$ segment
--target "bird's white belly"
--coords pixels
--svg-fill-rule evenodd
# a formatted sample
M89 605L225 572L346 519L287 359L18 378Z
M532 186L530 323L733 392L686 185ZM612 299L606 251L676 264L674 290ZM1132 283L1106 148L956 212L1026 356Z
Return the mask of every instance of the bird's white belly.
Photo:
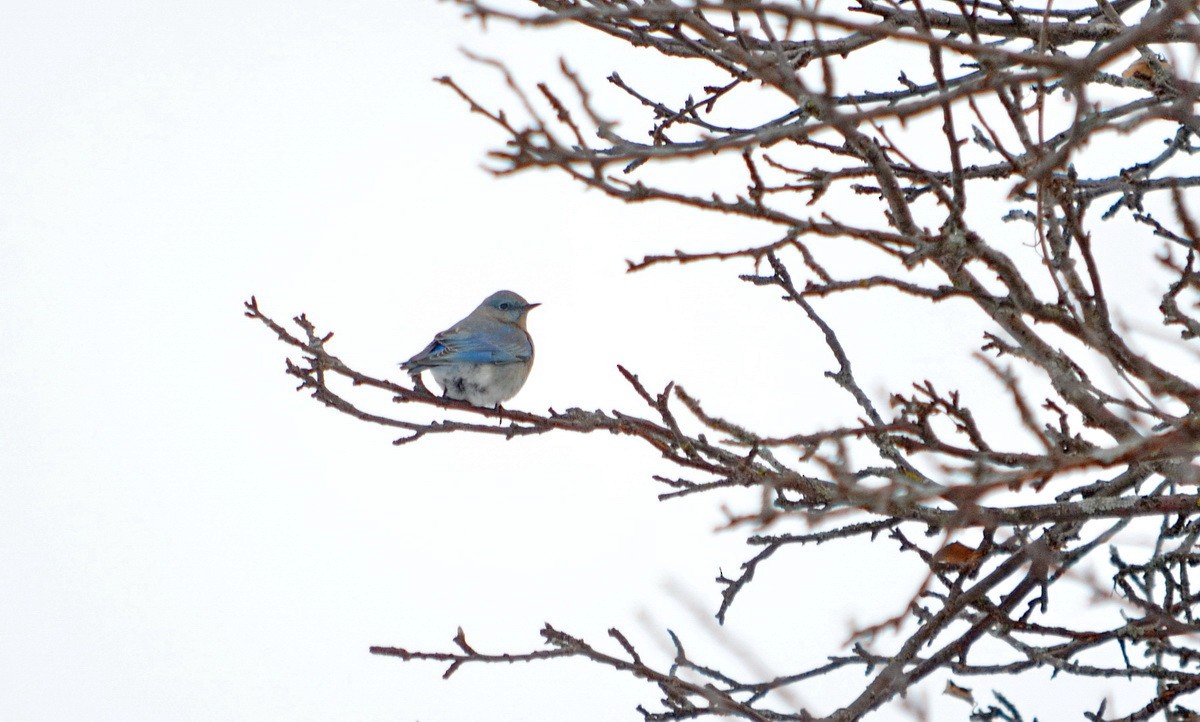
M454 364L432 368L432 377L443 389L447 396L454 399L465 400L472 405L484 407L493 407L513 397L522 387L528 377L531 364L523 363L509 364Z

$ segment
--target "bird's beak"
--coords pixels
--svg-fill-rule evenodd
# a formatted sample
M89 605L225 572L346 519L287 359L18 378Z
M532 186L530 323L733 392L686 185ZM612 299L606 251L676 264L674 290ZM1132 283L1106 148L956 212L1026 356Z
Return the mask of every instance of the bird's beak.
M527 311L539 306L542 305L539 301L535 303L529 303L525 306L525 310Z

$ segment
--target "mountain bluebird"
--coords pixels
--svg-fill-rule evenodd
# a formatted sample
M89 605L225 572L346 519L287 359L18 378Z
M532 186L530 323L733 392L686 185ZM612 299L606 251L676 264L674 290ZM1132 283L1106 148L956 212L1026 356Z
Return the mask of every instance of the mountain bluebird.
M428 369L449 398L467 401L474 406L495 407L514 396L525 383L533 363L534 350L531 338L526 329L526 314L540 303L530 303L512 291L498 291L487 298L469 315L448 329L439 333L426 348L400 366L414 378Z

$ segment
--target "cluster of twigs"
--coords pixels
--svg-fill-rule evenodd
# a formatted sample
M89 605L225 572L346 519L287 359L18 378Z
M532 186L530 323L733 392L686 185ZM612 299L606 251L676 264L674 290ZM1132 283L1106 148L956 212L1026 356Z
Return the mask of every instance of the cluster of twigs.
M835 366L827 375L857 403L860 417L838 427L774 438L705 412L699 400L673 383L657 394L620 369L647 407L640 415L622 412L485 410L358 372L326 350L327 339L302 315L293 331L264 314L252 298L246 310L300 353L287 369L319 401L343 413L404 432L398 444L446 432L516 435L606 431L647 442L689 478L654 477L667 486L665 499L736 486L764 490L762 510L742 521L762 526L781 515L821 517L833 526L806 534L755 534L747 541L758 550L733 577L722 576L721 621L760 566L784 546L832 543L854 537L891 539L902 554L918 555L930 571L905 611L878 624L904 631L897 647L881 651L861 642L821 666L768 680L743 681L690 659L679 639L670 669L651 669L621 632L610 631L620 650L610 654L547 625L542 634L550 648L522 654L480 654L459 633L450 654L375 647L376 654L448 662L447 677L463 664L579 656L645 679L663 693L655 710L639 708L647 721L733 716L754 720L811 719L810 711L770 708L767 694L808 685L837 668L861 666L867 682L828 719L851 721L883 707L938 670L957 675L1015 675L1038 668L1074 676L1152 682L1143 703L1113 718L1097 700L1091 719L1198 719L1182 699L1200 686L1190 569L1199 563L1200 513L1200 389L1194 381L1200 281L1195 249L1200 233L1187 211L1186 193L1200 178L1186 172L1200 128L1194 109L1198 86L1183 73L1200 35L1195 7L1184 0L1107 0L1036 8L1001 1L945 2L852 0L836 12L803 1L533 0L529 13L458 0L470 18L531 26L580 25L668 57L704 61L724 80L695 87L682 103L654 99L615 73L607 80L651 115L643 141L621 136L578 74L561 65L570 100L541 83L533 96L496 60L521 112L487 108L450 78L439 79L506 134L506 145L491 154L497 175L547 167L626 202L662 201L753 219L781 229L776 241L755 247L648 255L629 268L741 257L757 263L746 282L774 290L822 333ZM1035 443L1014 447L990 436L992 409L972 409L960 395L920 379L881 406L864 391L836 331L816 310L822 298L861 293L900 293L920 300L961 304L984 320L980 361L1006 391L1012 417ZM1163 280L1158 322L1179 333L1173 366L1138 349L1104 280L1113 276L1094 250L1105 221L1120 219L1145 232L1126 239L1128 255L1157 253ZM1049 619L1053 585L1095 573L1086 563L1106 562L1111 588L1095 585L1122 617L1106 628ZM730 196L691 194L643 177L673 159L696 164L731 154L741 159L745 189ZM364 411L333 381L338 377L391 395L400 404L420 404L483 418L422 422ZM1088 150L1135 132L1158 134L1138 162L1090 177L1076 168ZM999 183L1008 195L1007 221L1024 224L1033 245L1003 243L996 218L967 208ZM824 238L871 248L885 271L836 277ZM1155 543L1136 560L1119 546L1122 533L1139 520L1153 523ZM859 71L893 48L922 51L893 77ZM930 116L940 121L940 138L904 144L901 125ZM735 126L761 94L785 99L789 110ZM1020 704L998 696L998 705L974 707L976 720L1020 720ZM1022 378L1044 384L1048 395L1035 401L1022 390ZM912 541L913 532L941 537L933 552ZM850 446L870 449L870 463L850 464ZM872 212L838 213L848 196ZM994 651L985 661L972 653L986 638ZM975 530L977 544L955 540L963 530Z

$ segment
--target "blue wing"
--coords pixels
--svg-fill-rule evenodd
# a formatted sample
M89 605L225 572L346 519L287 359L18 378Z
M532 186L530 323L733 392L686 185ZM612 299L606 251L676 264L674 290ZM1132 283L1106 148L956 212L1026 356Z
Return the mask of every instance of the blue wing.
M461 324L438 334L426 348L400 366L413 375L431 367L462 363L475 364L508 364L528 361L532 355L532 345L527 334L517 326L506 324L493 324L485 331L471 328L471 324Z

